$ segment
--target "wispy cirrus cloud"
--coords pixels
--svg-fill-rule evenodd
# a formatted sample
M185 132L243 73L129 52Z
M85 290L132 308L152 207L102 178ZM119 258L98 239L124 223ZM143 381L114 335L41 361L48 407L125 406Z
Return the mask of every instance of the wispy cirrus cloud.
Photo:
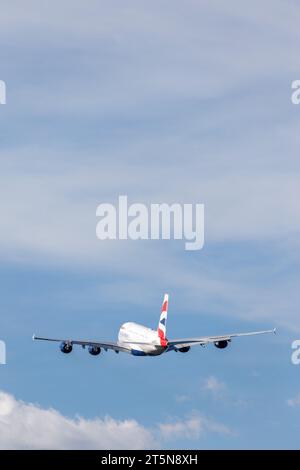
M115 5L91 2L88 9L76 0L72 18L67 24L52 5L44 6L43 15L38 1L30 0L25 13L12 3L6 2L1 11L0 36L5 47L0 51L0 56L9 86L10 102L1 118L6 138L1 152L0 199L1 222L0 257L8 262L91 270L114 276L103 295L108 296L130 276L132 289L119 289L124 301L136 296L136 291L145 293L151 280L154 289L167 284L173 289L181 288L194 305L202 301L208 309L218 297L231 315L255 321L273 320L289 328L300 328L295 302L298 294L298 281L293 264L299 250L299 186L297 177L299 140L297 111L290 104L290 81L297 72L299 27L296 19L300 7L292 2L287 9L280 1L268 2L273 13L271 18L262 11L258 1L242 9L236 2L189 2L188 10L178 1L172 2L172 14L167 5L135 1L129 6L120 1ZM206 239L204 249L223 250L216 263L196 253L193 264L177 250L179 244L101 243L95 239L96 207L101 202L115 202L120 193L127 194L133 202L203 202L205 206ZM255 249L263 244L265 250L271 249L276 270L286 271L287 259L291 265L290 274L275 278L272 263L264 263ZM250 251L256 262L255 267L247 260L232 268L232 252L226 248L232 245L238 253ZM62 0L59 8L69 12L70 0ZM22 40L16 40L15 31L22 32Z

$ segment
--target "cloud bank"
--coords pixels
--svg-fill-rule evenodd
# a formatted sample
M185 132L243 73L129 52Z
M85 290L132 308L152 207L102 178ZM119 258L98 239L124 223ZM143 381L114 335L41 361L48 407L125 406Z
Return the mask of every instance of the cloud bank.
M69 418L64 416L54 409L45 409L35 404L22 402L7 392L0 391L0 449L141 449L158 448L161 441L165 444L178 438L196 439L209 432L221 434L230 434L230 430L225 426L212 420L195 413L191 416L183 420L176 419L166 423L160 424L153 428L148 428L131 419L120 421L110 417L89 419L85 419L81 417Z
M10 394L1 391L0 396L0 449L103 449L107 448L116 449L121 449L125 448L138 449L155 446L155 442L152 435L149 431L134 420L117 421L109 417L102 419L87 420L80 417L73 419L67 418L54 409L44 409L36 405L17 400Z

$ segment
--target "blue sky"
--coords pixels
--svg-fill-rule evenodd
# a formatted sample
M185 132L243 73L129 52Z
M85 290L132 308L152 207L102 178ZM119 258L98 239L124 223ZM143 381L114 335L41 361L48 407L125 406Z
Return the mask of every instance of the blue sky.
M0 448L132 448L297 448L300 413L299 368L291 364L291 342L300 337L299 302L299 107L291 103L291 81L298 79L300 6L295 2L270 1L260 2L176 1L92 1L28 2L25 11L20 1L3 1L0 20L0 78L7 84L7 104L0 107L0 259L0 337L7 342L7 366L1 366L0 407ZM130 320L156 327L164 292L170 293L168 337L223 333L277 327L279 335L234 341L227 350L196 348L187 355L173 353L157 358L138 358L109 352L95 359L79 349L64 357L55 345L32 343L31 334L114 340L121 323ZM119 194L127 194L130 202L205 203L205 247L199 252L185 252L183 241L101 242L95 237L97 207L101 202L116 202Z

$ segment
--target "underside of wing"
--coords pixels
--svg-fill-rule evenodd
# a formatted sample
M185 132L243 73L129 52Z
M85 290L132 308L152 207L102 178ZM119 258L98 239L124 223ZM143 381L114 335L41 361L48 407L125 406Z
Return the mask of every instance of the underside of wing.
M258 331L245 333L236 333L224 335L216 336L211 336L192 338L186 338L171 340L168 341L168 345L169 349L180 349L198 345L206 345L212 343L216 344L216 345L224 343L224 344L230 342L232 338L236 337L249 336L259 335L260 334L275 333L277 329L273 329L269 330Z
M62 339L53 338L39 337L34 335L33 338L35 340L49 341L54 342L58 342L64 345L68 346L79 345L83 347L83 348L87 347L96 348L101 348L105 350L113 350L117 352L125 352L130 353L131 349L124 344L122 345L116 342L103 342L82 340Z

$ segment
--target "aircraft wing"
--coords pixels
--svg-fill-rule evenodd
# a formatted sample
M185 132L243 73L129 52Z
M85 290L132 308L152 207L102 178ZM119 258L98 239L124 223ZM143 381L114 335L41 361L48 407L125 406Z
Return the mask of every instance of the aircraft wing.
M81 345L82 347L95 346L102 348L105 350L111 349L117 352L125 352L130 353L131 351L129 347L128 348L124 345L121 345L115 342L108 342L88 341L82 340L60 339L42 337L39 337L34 335L32 340L39 340L56 342L65 343L63 342L73 345Z
M197 345L205 345L222 341L231 341L231 339L235 337L250 336L262 334L272 333L276 333L276 328L269 330L258 331L245 333L235 333L226 335L216 336L212 336L193 338L186 338L182 339L168 340L168 349L179 349L185 347L189 347Z

